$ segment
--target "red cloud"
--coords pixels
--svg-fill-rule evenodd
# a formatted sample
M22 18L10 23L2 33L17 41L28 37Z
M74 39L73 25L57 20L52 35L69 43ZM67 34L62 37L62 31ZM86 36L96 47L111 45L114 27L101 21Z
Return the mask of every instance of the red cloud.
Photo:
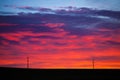
M46 26L52 28L58 28L66 25L63 23L45 23L43 24L27 24L30 26Z
M98 57L107 56L120 56L119 51L120 53L120 51L118 48L114 48L105 44L101 44L100 42L102 42L107 41L113 39L110 37L105 37L101 35L96 35L80 36L82 37L75 35L69 35L67 34L69 33L64 30L60 30L60 28L56 28L58 29L56 33L50 33L46 32L42 33L36 33L29 31L25 32L9 33L1 33L0 36L3 37L8 40L12 40L17 41L21 44L17 45L15 45L11 43L3 40L2 43L5 45L0 46L0 53L2 54L0 58L0 65L6 65L9 67L11 64L14 68L16 64L18 64L20 65L16 67L26 67L25 61L27 56L31 57L30 58L30 67L33 68L92 68L91 57L92 56ZM95 68L119 68L118 66L120 62L118 59L116 61L106 60L95 60ZM46 39L47 38L39 38L39 36L48 36L59 37L58 39L54 39L50 38ZM30 36L32 37L26 40L22 40L23 37L27 37L25 36ZM115 64L116 66L112 67L110 66ZM107 46L103 49L104 48L100 48L104 46ZM16 54L14 56L14 52L18 54ZM28 42L31 41L33 42ZM34 42L36 43L31 43ZM16 57L19 56L21 57ZM23 57L25 58L22 58ZM11 60L8 60L9 59ZM112 65L109 65L110 64Z
M8 40L17 41L17 42L21 40L20 39L18 36L15 36L11 34L0 34L0 36Z
M4 45L10 45L10 43L6 41L5 42L4 40L0 42Z
M94 54L94 56L98 57L102 56L111 55L109 54L116 56L114 55L118 56L119 52L111 51L113 50L109 49L106 51L79 51L81 50L77 51L57 50L57 52L48 51L47 52L48 48L52 48L51 47L49 43L48 47L41 46L39 45L28 44L23 46L22 45L17 47L18 46L10 46L14 48L14 50L19 50L18 53L20 57L15 58L15 56L10 60L9 61L7 60L8 59L11 57L9 56L3 56L8 58L3 58L2 60L0 60L0 65L4 65L6 64L9 68L9 64L13 64L12 68L13 67L15 67L14 64L18 64L23 65L22 67L26 67L26 64L24 64L27 56L31 57L30 58L30 68L92 68L92 62L90 58L92 57L90 56ZM118 59L118 62L114 61L111 62L111 59L110 61L108 60L100 61L102 60L95 60L95 68L108 68L110 67L109 64L114 65L114 64L118 65L120 61ZM110 68L120 68L116 66L112 67ZM40 50L42 49L46 50L46 52ZM13 50L9 51L11 50L8 51L10 52ZM21 66L19 66L17 67L21 67ZM23 57L25 58L22 58Z
M64 26L66 25L63 23L47 23L42 25L47 26L49 26L47 27L54 28Z

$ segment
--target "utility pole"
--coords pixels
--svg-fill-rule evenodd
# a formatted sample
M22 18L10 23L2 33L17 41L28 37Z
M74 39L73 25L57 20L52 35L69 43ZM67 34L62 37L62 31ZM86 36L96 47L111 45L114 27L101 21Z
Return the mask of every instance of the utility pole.
M29 57L27 57L27 68L29 68Z

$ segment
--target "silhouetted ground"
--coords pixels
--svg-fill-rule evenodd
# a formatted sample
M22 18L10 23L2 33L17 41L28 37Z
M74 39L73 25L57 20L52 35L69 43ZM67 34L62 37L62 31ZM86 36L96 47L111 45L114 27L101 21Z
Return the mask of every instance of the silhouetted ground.
M17 68L10 68L0 67L0 80L120 80L120 69L33 69Z

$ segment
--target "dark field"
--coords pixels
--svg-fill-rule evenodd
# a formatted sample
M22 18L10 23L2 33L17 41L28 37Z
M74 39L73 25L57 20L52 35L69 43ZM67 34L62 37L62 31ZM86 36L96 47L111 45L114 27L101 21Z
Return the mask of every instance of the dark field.
M120 70L118 69L33 69L17 68L9 68L1 67L0 70L0 78L1 78L0 80L120 80Z

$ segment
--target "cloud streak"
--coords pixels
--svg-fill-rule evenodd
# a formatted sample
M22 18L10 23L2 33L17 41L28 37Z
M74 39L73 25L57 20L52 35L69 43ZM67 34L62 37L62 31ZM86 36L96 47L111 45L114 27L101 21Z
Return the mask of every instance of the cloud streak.
M4 7L8 7L17 9L26 10L32 11L45 12L52 14L54 13L55 14L61 14L72 15L87 14L96 15L100 15L104 17L105 16L106 17L110 17L120 19L120 11L116 11L106 10L100 10L84 7L75 7L71 6L65 7L60 7L56 9L47 8L43 7L37 7L27 6L23 6L9 5L4 5Z

